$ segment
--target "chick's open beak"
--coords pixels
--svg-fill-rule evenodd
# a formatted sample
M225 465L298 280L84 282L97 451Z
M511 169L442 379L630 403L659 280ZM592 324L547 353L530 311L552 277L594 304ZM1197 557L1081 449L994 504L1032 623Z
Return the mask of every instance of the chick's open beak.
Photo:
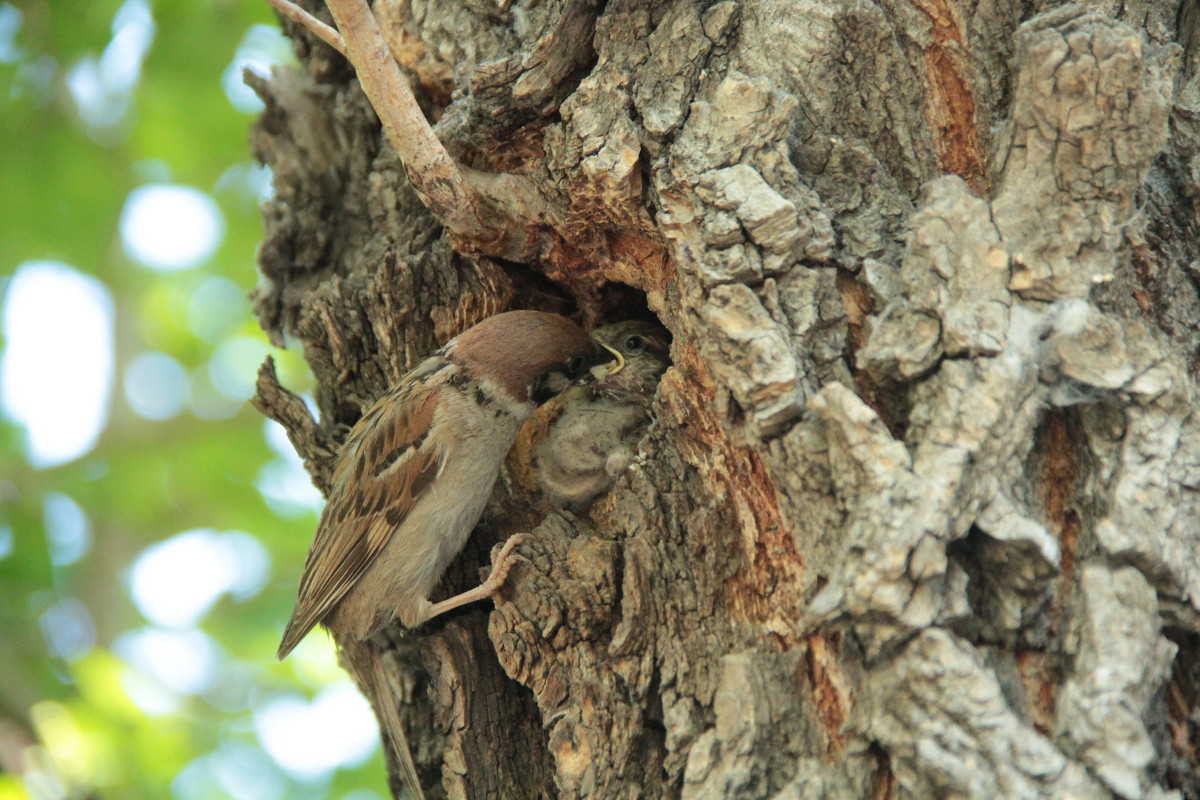
M615 368L610 361L592 368L591 372L596 379L601 380L612 376L620 372L626 365L625 359L619 351L601 342L600 346L611 353L614 357L615 363Z

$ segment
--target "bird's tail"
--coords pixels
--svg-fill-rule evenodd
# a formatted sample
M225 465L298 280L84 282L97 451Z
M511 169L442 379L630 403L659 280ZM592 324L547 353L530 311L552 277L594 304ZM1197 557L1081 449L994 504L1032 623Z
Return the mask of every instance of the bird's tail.
M356 642L348 647L343 647L344 653L361 688L373 705L384 739L385 748L390 745L404 781L417 800L426 800L417 773L415 762L408 744L403 725L390 688L382 651L370 642Z

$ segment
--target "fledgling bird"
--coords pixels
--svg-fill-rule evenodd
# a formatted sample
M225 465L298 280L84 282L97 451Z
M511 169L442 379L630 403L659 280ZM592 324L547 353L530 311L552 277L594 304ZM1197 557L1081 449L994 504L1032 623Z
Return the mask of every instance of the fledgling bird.
M514 311L491 316L456 337L412 370L374 404L353 427L338 454L328 498L300 578L297 602L277 654L282 660L317 623L325 625L341 650L345 665L376 705L382 726L400 757L405 779L419 798L423 796L396 707L388 702L377 634L397 617L409 629L453 608L493 595L504 582L523 535L511 536L493 559L492 575L476 588L435 604L428 599L449 563L460 552L483 511L505 457L523 424L538 406L582 376L594 362L595 344L581 328L560 315L531 311Z
M592 379L589 385L572 389L563 396L563 411L535 452L535 462L546 499L555 507L583 511L600 495L608 491L633 460L637 445L650 422L650 404L661 376L670 363L669 354L670 336L660 325L644 321L627 321L603 327L593 332L593 339L613 356L613 360L591 368Z

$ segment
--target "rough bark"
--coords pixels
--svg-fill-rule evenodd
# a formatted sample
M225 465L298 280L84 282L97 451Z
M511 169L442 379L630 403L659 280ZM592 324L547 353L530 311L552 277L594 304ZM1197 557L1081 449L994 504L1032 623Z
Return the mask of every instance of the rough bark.
M431 797L653 798L1200 797L1200 419L1195 411L1200 322L1200 12L1181 0L1054 2L728 0L443 2L376 0L374 13L443 143L469 169L522 176L554 212L537 223L552 232L525 264L486 256L449 238L417 198L344 59L302 30L289 26L305 68L279 71L257 87L268 103L252 144L274 173L255 307L274 341L302 346L317 380L318 422L264 370L259 404L284 424L322 489L344 430L405 369L472 322L510 306L573 312L589 324L651 314L671 329L675 344L640 458L584 517L546 512L528 456L545 423L536 417L519 440L475 539L446 578L447 593L473 582L491 544L520 529L533 532L498 609L479 607L413 633L396 632L395 701L403 705Z

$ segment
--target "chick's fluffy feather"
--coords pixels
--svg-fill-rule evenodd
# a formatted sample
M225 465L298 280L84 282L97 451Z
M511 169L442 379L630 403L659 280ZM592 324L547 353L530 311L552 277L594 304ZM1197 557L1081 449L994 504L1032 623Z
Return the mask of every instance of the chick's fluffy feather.
M600 495L608 491L632 461L650 420L650 405L661 376L669 364L669 334L659 325L643 321L629 321L602 327L591 334L598 343L620 354L620 360L593 367L591 386L574 389L563 395L563 411L534 454L545 499L554 507L583 511Z

